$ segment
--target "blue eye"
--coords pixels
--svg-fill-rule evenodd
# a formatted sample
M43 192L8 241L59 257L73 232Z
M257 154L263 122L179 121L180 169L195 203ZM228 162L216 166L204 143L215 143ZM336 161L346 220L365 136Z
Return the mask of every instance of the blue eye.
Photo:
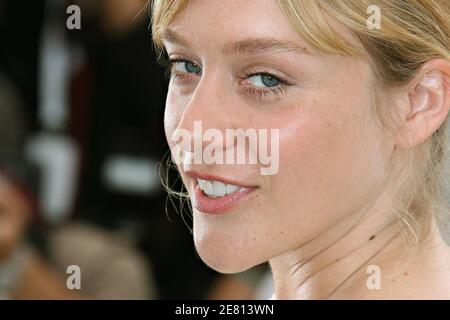
M268 74L256 74L258 75L254 75L249 78L249 82L253 85L257 87L269 87L267 88L275 87L281 84L283 82L276 77L272 75Z
M181 73L193 73L197 74L201 73L201 69L197 64L187 61L174 61L173 64L174 70Z

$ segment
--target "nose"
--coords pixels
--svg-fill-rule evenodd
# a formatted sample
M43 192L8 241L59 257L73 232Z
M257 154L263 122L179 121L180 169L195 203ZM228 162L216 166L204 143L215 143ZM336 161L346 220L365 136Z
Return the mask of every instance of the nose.
M220 131L224 138L226 129L234 127L232 114L233 98L230 90L227 89L227 85L223 79L217 74L209 74L203 73L202 77L187 103L183 111L179 122L172 135L172 142L176 144L181 143L181 137L184 141L182 147L185 152L190 152L194 154L202 150L208 145L216 142L203 139L203 133L207 130L211 129Z

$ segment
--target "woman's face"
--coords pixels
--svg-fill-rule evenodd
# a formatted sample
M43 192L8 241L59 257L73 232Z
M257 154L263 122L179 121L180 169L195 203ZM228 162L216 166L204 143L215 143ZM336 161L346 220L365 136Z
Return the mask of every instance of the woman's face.
M203 132L209 128L216 128L225 135L225 129L279 129L279 169L275 175L262 175L258 164L180 164L179 168L193 205L193 226L195 246L202 259L211 267L221 272L240 272L302 245L313 239L342 220L360 212L380 195L384 172L393 144L373 117L373 73L368 63L361 59L320 53L309 47L291 25L274 0L247 1L243 0L218 1L194 0L170 23L164 42L169 58L174 60L165 113L165 130L171 149L175 148L174 133L181 128L194 132L194 121L202 121ZM241 190L242 194L229 200L210 199L199 189L197 176L210 180L216 180L248 187ZM338 27L339 31L349 37L348 31ZM185 153L185 161L196 153ZM222 210L212 210L216 206L222 206Z

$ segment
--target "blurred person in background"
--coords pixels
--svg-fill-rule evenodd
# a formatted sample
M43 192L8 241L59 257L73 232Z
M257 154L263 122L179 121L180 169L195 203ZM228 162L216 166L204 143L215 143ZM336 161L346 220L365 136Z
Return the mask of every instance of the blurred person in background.
M39 46L45 6L44 1L26 2L27 10L23 10L25 5L22 1L0 1L0 36L4 44L0 51L0 229L0 298L27 299L71 299L75 298L112 299L142 299L155 297L150 267L141 254L129 243L120 238L97 227L81 224L75 224L68 220L66 224L52 224L42 207L40 199L41 188L46 172L32 165L27 156L26 149L27 144L37 131L45 129L39 112L38 59ZM81 268L83 281L81 290L69 290L66 282L69 275L66 272L67 266L75 264Z
M28 226L35 216L37 209L33 189L33 174L31 169L24 160L21 152L26 130L24 118L24 103L13 82L3 75L0 78L0 295L0 299L17 298L74 298L78 296L67 290L64 279L43 260L40 255L27 244L26 237Z
M91 226L71 224L54 228L45 228L47 237L46 246L35 242L32 229L38 225L42 227L42 217L38 216L34 170L24 159L22 151L25 129L22 100L12 84L2 77L0 81L0 299L70 299L91 298L98 299L113 298L140 299L154 297L148 276L149 266L141 256L131 246L114 235L105 232ZM83 287L76 291L68 289L66 270L69 265L77 265L83 272Z

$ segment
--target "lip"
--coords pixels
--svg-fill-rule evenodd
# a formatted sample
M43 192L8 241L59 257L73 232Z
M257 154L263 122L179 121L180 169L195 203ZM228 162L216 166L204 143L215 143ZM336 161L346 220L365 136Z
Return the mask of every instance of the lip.
M258 188L253 186L229 179L195 172L187 172L186 174L192 178L197 179L221 181L226 184L234 184L242 188L237 191L219 198L210 198L201 190L197 182L195 183L193 204L195 208L201 212L209 214L223 214L228 212L239 204L246 200L250 194Z
M222 214L230 211L230 209L234 207L238 204L242 202L249 194L253 192L257 188L249 188L245 187L235 192L225 196L217 198L210 198L204 194L197 183L194 192L194 199L193 203L195 208L201 212L205 213L214 214Z

